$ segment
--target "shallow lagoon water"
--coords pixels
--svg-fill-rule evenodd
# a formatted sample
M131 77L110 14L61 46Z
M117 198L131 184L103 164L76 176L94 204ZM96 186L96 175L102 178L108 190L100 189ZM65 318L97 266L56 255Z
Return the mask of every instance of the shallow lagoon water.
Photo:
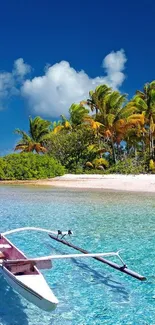
M33 226L56 230L58 229L65 230L71 229L75 232L71 240L76 244L93 252L107 252L122 249L122 256L129 267L147 277L147 282L141 282L108 267L103 264L92 259L77 259L53 261L53 269L42 272L59 301L59 305L54 312L48 313L41 310L29 303L10 288L2 277L0 277L0 324L7 325L89 325L98 325L102 324L113 325L155 325L155 256L154 252L155 244L155 194L113 192L82 190L53 189L48 187L0 186L0 218L1 232L18 227ZM53 242L46 234L33 232L26 232L9 235L10 239L29 256L40 256L45 254L76 253L71 248L65 247L58 243Z

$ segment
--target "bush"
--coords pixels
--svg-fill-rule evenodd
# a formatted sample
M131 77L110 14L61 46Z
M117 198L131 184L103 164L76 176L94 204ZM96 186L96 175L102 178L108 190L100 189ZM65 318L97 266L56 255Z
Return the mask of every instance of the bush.
M4 180L5 178L5 174L6 164L3 158L0 158L0 180Z
M1 180L8 179L19 179L19 180L47 178L52 177L63 175L65 171L64 167L55 159L51 157L48 155L41 155L30 153L20 153L16 154L11 154L6 156L2 158L0 158L0 178Z
M73 173L79 170L79 168L82 170L89 158L88 157L88 148L89 146L92 142L93 138L93 134L91 130L88 130L84 128L79 128L75 131L73 131L67 134L62 132L56 134L52 134L50 138L46 142L46 146L48 150L49 154L50 154L60 162L68 171Z
M92 163L97 170L100 166L103 166L105 168L109 167L109 162L104 158L95 158L92 162Z
M135 174L146 173L146 166L144 161L139 161L130 158L123 161L121 161L110 167L106 172L106 173L110 173L127 174Z
M149 169L153 174L155 171L155 163L152 158L149 162Z

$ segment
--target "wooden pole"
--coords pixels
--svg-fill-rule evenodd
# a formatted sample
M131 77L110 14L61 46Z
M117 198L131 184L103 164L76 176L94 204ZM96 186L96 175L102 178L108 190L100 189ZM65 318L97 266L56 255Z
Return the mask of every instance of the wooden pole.
M95 257L91 257L93 258L105 264L106 264L111 267L118 270L118 271L122 272L139 280L142 281L146 280L147 279L143 276L129 269L128 269L126 265L123 265L121 266L113 262L103 258L104 257L97 256ZM63 239L58 238L51 234L49 234L49 237L56 241L64 244L65 245L75 249L76 250L81 252L85 254L89 254L90 253L86 250L76 246L74 244L70 243L67 241Z

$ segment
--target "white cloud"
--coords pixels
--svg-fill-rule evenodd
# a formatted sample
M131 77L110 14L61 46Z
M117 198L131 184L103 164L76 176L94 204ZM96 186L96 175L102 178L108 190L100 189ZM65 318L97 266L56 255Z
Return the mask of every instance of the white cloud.
M107 55L104 59L102 63L103 68L105 68L107 72L107 73L118 72L124 70L124 66L127 60L125 53L123 49L120 50L116 52L113 51Z
M31 111L35 114L39 114L44 116L57 117L61 114L68 114L68 109L73 102L79 102L82 100L87 99L89 95L89 91L94 89L101 84L107 84L117 90L122 84L125 78L124 70L127 59L123 50L119 51L109 53L104 59L102 63L102 67L106 73L102 76L98 76L94 78L89 77L83 70L77 71L72 67L70 66L69 62L63 61L52 66L46 64L44 71L44 75L25 80L27 74L31 72L31 66L24 62L23 58L19 58L15 61L11 72L0 72L0 109L2 109L9 97L15 95L20 94L28 100Z
M0 74L0 97L4 97L7 96L10 89L13 88L14 84L14 80L12 74L7 72L3 72L1 73Z
M105 70L107 74L107 83L111 85L114 88L119 88L119 86L121 86L125 78L125 76L123 72L122 71L124 70L127 59L125 55L125 53L123 49L122 49L119 51L115 52L113 51L105 57L102 63L102 65Z
M13 72L15 76L16 75L20 77L24 77L26 75L31 72L31 66L26 63L25 64L23 58L21 58L17 59L14 63L14 68Z
M122 84L125 78L123 71L127 60L124 52L125 51L121 50L116 52L112 52L105 57L102 63L102 67L103 67L107 75L94 78L90 78L84 71L77 71L70 66L69 62L63 61L52 66L46 68L45 73L43 76L33 78L32 80L26 80L23 85L22 90L22 95L26 97L32 110L36 114L41 114L45 116L57 117L61 114L68 114L68 109L73 102L80 102L80 101L88 98L89 91L96 88L96 86L105 83L117 90Z
M0 72L0 109L1 111L4 107L8 98L14 95L16 95L20 93L19 88L20 90L21 85L24 80L24 77L31 71L31 67L28 64L24 63L24 61L21 57L14 62L13 70L10 72Z

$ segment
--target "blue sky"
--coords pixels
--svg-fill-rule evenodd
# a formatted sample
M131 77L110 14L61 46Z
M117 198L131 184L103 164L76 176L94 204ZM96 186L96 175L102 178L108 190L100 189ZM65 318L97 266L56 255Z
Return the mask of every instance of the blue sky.
M154 39L155 25L154 21L155 13L155 2L151 0L134 1L120 0L113 0L109 1L101 0L92 1L84 0L73 1L67 0L54 1L48 0L12 0L0 1L0 107L1 124L0 133L1 138L0 145L0 154L2 155L12 151L18 138L13 133L14 128L28 129L28 115L34 116L38 115L51 120L55 119L61 114L66 114L70 104L88 96L88 90L99 84L106 82L115 88L132 96L136 89L141 89L144 83L155 79L155 69L154 65L155 55L155 46Z

